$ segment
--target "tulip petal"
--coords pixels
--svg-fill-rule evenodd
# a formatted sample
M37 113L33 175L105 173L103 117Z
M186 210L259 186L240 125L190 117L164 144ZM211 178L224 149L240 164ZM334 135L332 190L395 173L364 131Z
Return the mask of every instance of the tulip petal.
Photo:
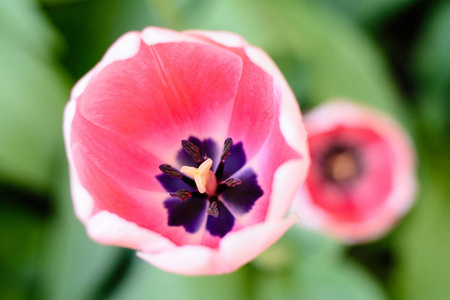
M250 212L254 204L264 193L257 181L257 175L250 168L238 173L239 178L243 182L237 186L229 187L221 194L221 198L223 198L226 203L227 207L229 207L234 214L241 215Z
M234 225L235 219L234 217L223 203L217 200L218 217L214 217L210 215L208 215L206 226L206 230L207 229L211 235L216 236L222 237L226 235L230 231L231 231Z
M180 141L192 135L199 137L212 137L218 140L224 140L240 78L242 71L242 59L233 53L219 48L197 43L180 43L175 45L171 44L160 44L141 47L137 55L129 59L115 62L107 66L92 79L79 99L80 111L86 118L95 124L128 137L168 163L172 163ZM134 74L141 74L137 78ZM189 105L184 104L189 100Z
M243 167L247 161L242 142L238 142L240 143L237 143L232 146L228 157L223 165L223 169L222 174L219 174L217 180L219 181L223 179L226 179L231 177Z
M72 124L77 130L73 132L71 139L72 147L75 145L80 145L93 162L107 174L116 181L128 186L153 191L163 191L160 185L155 176L160 173L159 167L163 162L143 148L128 138L95 125L87 120L82 115L77 115Z
M166 237L176 244L182 244L197 243L201 240L202 230L195 234L186 234L184 227L172 226L168 225L168 215L167 210L164 206L164 202L168 196L168 192L151 192L134 189L122 186L109 177L90 160L79 146L74 146L72 149L73 156L76 163L76 168L80 181L94 200L94 205L93 212L95 213L103 210L112 212L116 214L120 217L130 222L136 223L139 227L153 231Z
M251 159L264 143L270 131L271 126L275 117L274 110L276 105L274 97L273 78L259 67L250 61L241 50L244 67L236 97L230 122L228 133L227 135L231 137L236 141L245 141L245 152L248 159ZM257 101L258 109L254 106Z
M196 189L195 182L194 184L192 180L189 181L184 178L175 178L165 174L161 174L155 177L157 178L157 179L167 192L176 192L177 190L184 189L191 190Z
M205 198L201 194L195 193L196 194L184 201L177 198L171 198L165 201L164 204L165 207L168 211L169 217L168 226L183 226L187 232L194 233L198 231L204 220L206 213L206 203Z

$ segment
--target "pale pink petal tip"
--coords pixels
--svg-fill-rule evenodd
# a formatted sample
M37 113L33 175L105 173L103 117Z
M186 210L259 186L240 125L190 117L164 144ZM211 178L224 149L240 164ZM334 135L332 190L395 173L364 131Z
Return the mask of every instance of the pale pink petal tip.
M148 45L155 45L161 43L165 43L184 42L188 41L193 42L199 42L196 39L188 36L176 31L168 29L155 27L146 27L142 32L142 40Z
M223 31L217 31L213 32L204 30L189 30L182 32L185 34L195 36L203 36L213 41L223 45L227 47L236 48L243 48L249 45L246 40L242 38L242 36L236 34L231 32Z
M383 113L345 100L334 100L316 108L305 116L305 125L308 131L312 161L311 170L304 185L297 193L293 208L299 215L301 225L323 233L350 244L372 241L386 234L412 206L415 197L417 184L415 164L415 153L409 137L397 122ZM324 168L325 153L337 145L349 145L355 149L362 164L361 173L349 185L330 180Z
M86 225L88 234L92 239L100 243L110 245L115 245L147 252L155 252L164 251L176 247L171 241L161 235L146 229L140 227L134 223L127 221L112 213L105 211L101 211L91 217Z
M253 259L277 241L299 218L294 214L292 214L283 220L263 223L235 232L229 234L221 240L218 250L203 246L191 245L178 247L171 250L155 253L137 252L138 258L139 257L157 267L169 272L185 275L197 276L202 275L216 275L229 273L236 270Z
M84 91L91 80L95 75L107 66L112 63L116 61L123 60L130 58L134 56L138 53L140 47L141 37L140 32L128 32L122 36L110 47L102 58L100 62L91 70L86 74L76 83L71 92L71 99L75 99L79 97Z

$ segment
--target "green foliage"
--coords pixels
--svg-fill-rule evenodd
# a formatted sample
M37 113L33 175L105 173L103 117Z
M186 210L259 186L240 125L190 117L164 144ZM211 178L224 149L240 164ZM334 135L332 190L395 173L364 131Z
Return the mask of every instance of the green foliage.
M436 183L430 171L426 165L427 171L422 175L424 179L421 192L416 209L398 235L394 245L399 262L398 266L395 270L392 285L398 299L409 299L413 300L426 299L444 300L449 298L448 279L450 275L450 261L447 256L450 251L450 238L447 230L450 226L450 204L449 200L450 190L447 185L440 185ZM434 168L438 167L438 160L432 163Z
M404 7L409 5L414 2L419 2L416 0L363 0L359 1L345 0L320 0L323 2L336 7L343 12L349 15L360 22L369 23L374 23L382 21Z
M1 63L0 74L0 179L41 190L49 185L51 178L50 174L53 155L58 141L62 135L61 125L63 104L68 97L68 87L63 73L54 61L54 48L57 41L56 36L42 17L37 13L36 8L32 1L22 0L18 1L0 1L0 59Z
M246 273L245 269L239 271L228 275L195 277L188 277L167 273L150 266L142 260L137 258L132 262L130 273L110 299L118 300L122 299L137 300L142 300L151 298L164 300L167 299L215 299L219 300L224 299L248 299L247 282Z
M382 288L377 284L369 274L355 263L345 257L344 247L338 243L311 233L305 232L294 227L286 235L283 239L260 256L251 264L257 268L254 272L255 282L253 299L302 299L315 300L338 299L346 300L355 299L379 300L387 299ZM289 265L281 265L277 270L272 266L268 269L266 264L261 264L261 260L265 260L265 256L269 255L273 252L280 254L283 248L287 254L287 260L291 261Z
M0 188L1 205L0 210L0 299L238 299L389 299L448 299L450 295L449 235L450 195L448 176L450 169L448 154L450 122L450 5L444 1L426 2L431 11L424 11L414 22L424 21L406 56L406 68L412 76L413 88L412 99L405 100L399 88L400 75L393 72L393 57L388 58L384 36L369 36L368 32L389 19L397 18L420 0L311 1L271 0L39 0L0 0ZM239 271L229 275L205 277L185 277L166 273L146 264L129 251L97 244L89 240L83 226L75 217L70 199L68 176L62 139L62 115L64 103L69 99L69 81L74 82L95 65L112 42L128 30L139 30L150 25L168 27L178 30L193 28L234 31L244 36L249 42L260 46L272 56L289 81L304 111L330 98L346 97L375 106L390 113L413 129L421 169L420 194L417 205L398 230L383 241L393 257L392 266L386 266L387 282L378 278L368 265L362 265L347 253L348 248L330 240L292 228L281 241Z
M414 66L417 76L417 80L420 84L419 94L420 104L420 108L425 118L423 126L430 130L432 135L437 135L436 139L444 140L449 137L447 133L450 128L450 122L448 116L450 112L450 40L449 36L450 30L450 3L444 2L433 9L427 20L423 31L418 41L414 54Z
M121 252L119 248L105 246L97 244L89 239L83 226L75 217L70 199L69 184L67 176L68 169L63 159L59 159L63 168L59 168L57 189L54 196L57 200L57 217L49 222L49 228L43 241L43 246L41 258L42 273L39 281L43 286L41 293L43 299L55 300L62 299L72 300L81 299L91 299L97 294L110 273L115 269Z

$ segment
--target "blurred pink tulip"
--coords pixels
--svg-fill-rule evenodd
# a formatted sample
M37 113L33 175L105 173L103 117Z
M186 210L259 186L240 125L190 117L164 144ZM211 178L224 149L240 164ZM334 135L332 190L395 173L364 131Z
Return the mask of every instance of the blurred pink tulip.
M306 136L295 97L280 72L264 51L248 44L240 36L226 32L188 31L180 33L166 29L150 27L140 32L128 32L112 45L100 62L75 85L65 110L64 131L67 154L70 167L71 188L76 214L85 226L90 237L100 243L137 249L139 257L166 271L189 275L221 274L233 271L251 260L277 240L297 220L295 215L284 218L297 190L304 180L309 164Z
M305 115L305 126L307 130L311 156L311 168L305 184L297 193L294 207L299 216L302 225L329 235L347 243L357 243L371 241L386 233L411 206L415 197L416 185L414 151L407 135L399 125L382 113L349 102L336 100L326 103Z

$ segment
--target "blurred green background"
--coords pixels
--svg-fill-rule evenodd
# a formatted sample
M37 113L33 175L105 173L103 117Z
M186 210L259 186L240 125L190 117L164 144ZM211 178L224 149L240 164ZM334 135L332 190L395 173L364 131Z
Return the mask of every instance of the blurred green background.
M408 299L450 299L450 157L450 22L450 3L446 1L418 0L276 0L40 0L0 0L0 299L308 299ZM264 48L278 64L294 91L304 112L330 97L345 96L374 106L391 114L407 127L413 138L418 152L420 189L416 205L390 234L378 241L364 245L347 247L322 237L293 228L274 246L237 272L223 276L190 278L164 273L136 258L131 250L99 245L89 240L82 225L74 216L69 190L67 165L62 136L62 112L72 85L97 62L111 43L128 30L140 30L149 25L167 27L179 30L195 28L233 31L241 34L250 42Z

